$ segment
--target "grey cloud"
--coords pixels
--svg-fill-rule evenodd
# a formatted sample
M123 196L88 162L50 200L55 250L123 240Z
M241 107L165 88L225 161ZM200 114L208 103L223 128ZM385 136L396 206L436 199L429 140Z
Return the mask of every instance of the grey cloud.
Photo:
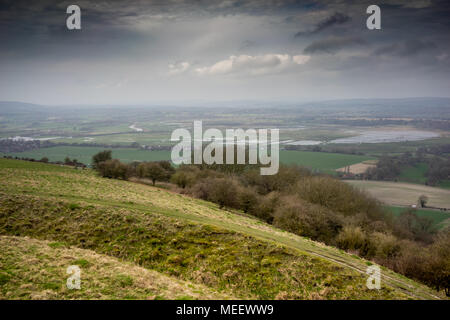
M364 40L360 38L354 37L333 37L320 40L316 41L309 45L304 49L304 53L308 54L321 53L325 53L332 54L337 52L341 50L346 47L357 45L361 45L364 44Z
M374 55L382 55L403 56L412 56L427 50L436 48L436 44L434 42L417 39L412 39L414 40L410 40L381 47L374 51Z
M343 24L351 20L350 16L347 15L339 12L334 13L334 14L319 22L311 31L307 32L300 32L296 33L295 37L297 38L303 36L307 34L313 34L318 33L333 26Z

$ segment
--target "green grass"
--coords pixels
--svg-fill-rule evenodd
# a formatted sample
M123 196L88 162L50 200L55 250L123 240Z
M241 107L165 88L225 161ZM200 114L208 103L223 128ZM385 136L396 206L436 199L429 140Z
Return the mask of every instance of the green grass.
M280 162L287 164L296 164L324 172L335 174L334 170L349 165L372 159L374 159L370 157L355 155L315 152L299 151L290 151L280 150ZM12 156L32 158L38 160L46 156L51 161L63 161L67 157L74 159L86 164L90 164L93 155L105 149L97 147L84 147L58 146L17 153L0 154L0 156L8 155ZM114 148L112 154L113 157L125 162L131 162L135 160L142 161L149 161L170 160L170 151L152 151L128 148Z
M358 155L344 154L318 152L298 151L294 151L280 150L280 162L287 164L295 164L299 165L324 172L331 173L335 173L335 169L341 168L350 165L362 162L363 161L375 159L372 157Z
M2 249L0 256L0 300L7 299L156 299L161 296L170 299L216 299L229 299L230 297L211 290L204 286L166 276L108 256L98 254L92 251L73 247L51 247L48 241L38 240L25 237L0 236L0 245ZM66 280L71 275L67 273L67 266L76 265L80 268L80 289L73 290L67 289Z
M46 164L0 159L0 180L5 181L0 192L0 233L19 237L27 236L50 242L49 249L65 249L66 245L90 250L98 254L116 258L177 279L205 286L216 292L222 292L238 298L302 298L351 299L434 298L439 295L427 287L382 268L382 290L368 290L365 286L367 261L338 250L275 228L247 215L219 209L215 204L173 193L160 189L130 182L100 178L91 170L82 171ZM81 259L90 260L82 257L75 257L71 262Z
M399 175L399 180L407 182L424 184L426 182L426 178L425 175L428 168L427 164L425 163L419 163L418 165L412 166L407 167L402 170Z
M450 189L450 180L446 180L441 182L437 185L442 188Z
M413 211L416 215L429 218L433 220L433 224L437 229L443 228L446 224L446 220L450 219L450 211L445 211L426 209L414 209ZM400 215L400 214L408 209L404 207L386 206L387 209L395 215Z
M12 156L31 158L38 160L46 156L51 161L63 161L67 157L72 159L76 159L80 162L87 164L91 164L92 156L95 154L106 149L107 148L95 147L86 147L64 146L59 146L55 147L45 148L17 153L0 153L0 157L5 155ZM170 151L153 151L128 148L115 148L112 153L113 158L117 158L124 162L141 161L149 161L170 160Z

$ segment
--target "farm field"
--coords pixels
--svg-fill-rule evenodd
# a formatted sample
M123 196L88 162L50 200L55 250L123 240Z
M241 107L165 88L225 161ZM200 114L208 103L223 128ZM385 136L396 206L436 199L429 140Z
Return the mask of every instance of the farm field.
M424 286L382 267L382 290L370 290L365 287L367 261L339 250L275 228L241 212L220 209L217 205L157 188L130 182L100 178L91 170L79 170L47 164L4 159L0 159L0 179L5 182L0 192L0 231L3 236L31 237L40 241L48 241L64 248L88 249L99 255L115 258L181 281L191 282L201 287L208 287L207 293L214 297L214 292L243 299L304 298L370 299L439 298L435 292ZM61 279L61 271L49 262L50 271L35 281L48 280L49 284L45 290L29 288L22 298L29 298L31 294L46 294L48 298L55 294L60 298L72 298L56 287L67 278ZM13 271L2 264L0 271L4 283L8 286L20 283L20 279ZM94 266L96 262L70 252L61 252L70 257L86 260ZM34 250L48 252L48 248L37 243ZM239 285L230 285L230 279ZM26 263L33 261L32 257Z
M312 169L332 174L336 174L335 170L342 167L347 166L374 159L373 157L345 154L319 152L297 151L280 150L280 162L286 164L297 164Z
M417 203L418 198L422 195L426 195L429 199L427 205L444 208L450 208L450 190L435 187L431 187L423 185L399 182L374 181L360 180L344 180L348 183L363 190L365 190L374 197L386 204L394 206L410 206Z
M450 211L446 211L427 209L414 209L413 211L416 215L429 218L433 220L433 224L437 229L441 229L449 225L450 225ZM403 212L409 208L404 207L386 206L387 209L395 215L399 215Z
M47 157L51 161L63 161L67 157L74 159L85 164L90 164L93 155L101 151L106 149L101 147L56 146L58 147L43 148L24 152L16 153L0 154L0 155L4 155L33 158L37 160L41 159L43 157ZM117 158L124 162L141 161L149 161L170 160L170 151L153 151L129 148L114 148L112 154L113 158Z
M360 163L355 164L336 169L337 172L341 172L346 173L344 172L349 172L353 174L360 174L365 173L367 169L371 168L376 167L377 160L367 160Z
M424 184L426 180L426 179L425 175L428 168L427 164L425 163L420 163L416 165L408 167L402 170L399 176L400 181L416 183Z
M329 173L335 173L334 170L341 167L358 163L372 158L364 156L317 152L280 150L280 162L286 164L295 164L307 167L311 169L318 170ZM0 157L7 155L12 156L33 158L38 160L45 156L51 161L63 161L67 156L72 159L76 159L81 162L86 164L90 163L93 155L105 149L101 147L88 147L56 146L58 147L45 148L29 151L17 153L0 153ZM149 161L170 160L171 151L154 151L129 148L114 148L112 154L113 157L125 162L140 161Z

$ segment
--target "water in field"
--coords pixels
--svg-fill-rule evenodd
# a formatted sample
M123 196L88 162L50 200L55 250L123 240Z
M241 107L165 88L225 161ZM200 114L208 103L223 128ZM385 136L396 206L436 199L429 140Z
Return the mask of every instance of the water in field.
M52 137L38 138L34 137L18 136L14 136L16 137L2 138L0 140L4 140L21 141L33 141L37 140L42 141L52 140L61 138L63 137Z
M343 144L366 143L384 143L395 142L412 141L416 141L439 137L440 136L438 133L427 131L410 130L400 131L395 131L384 130L380 131L367 131L362 133L358 136L337 139L330 141L330 143Z
M322 141L310 140L296 140L298 141L290 140L286 140L288 141L283 141L281 142L287 145L298 145L302 146L313 145L317 145L322 143Z
M136 124L133 124L129 126L129 128L135 130L137 132L143 132L143 129L141 128L136 127Z

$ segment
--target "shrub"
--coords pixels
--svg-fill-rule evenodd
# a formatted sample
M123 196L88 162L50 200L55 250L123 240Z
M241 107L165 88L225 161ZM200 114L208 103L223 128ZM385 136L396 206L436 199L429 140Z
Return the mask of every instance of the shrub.
M334 243L334 240L342 226L342 222L339 217L329 210L320 206L312 204L293 196L285 196L280 201L282 204L275 210L273 224L285 230L290 231L299 235L309 237L313 239L327 243Z
M180 187L184 189L185 188L193 185L196 181L196 177L200 170L200 169L196 168L198 167L186 165L181 165L172 176L171 178L171 182L176 184Z
M92 157L93 167L94 169L97 168L100 163L105 161L112 160L112 151L110 150L105 150L96 154Z
M239 208L245 213L247 213L254 210L258 203L259 199L259 197L256 191L255 191L250 187L244 188L246 187L240 187L238 191L238 196Z
M136 171L139 177L143 178L147 178L152 180L153 185L155 185L156 181L168 181L170 178L170 172L161 165L161 163L157 162L146 162L139 164L136 169Z
M280 200L280 194L277 192L272 192L264 196L260 196L258 203L254 207L250 209L250 213L255 216L269 223L273 223L274 214L275 210L279 204Z
M396 257L400 252L400 246L396 237L392 235L379 232L375 232L370 235L372 242L376 244L376 250L375 257L378 262L383 262Z
M98 163L97 167L97 171L99 172L101 176L109 178L111 178L127 180L129 176L129 170L127 165L122 163L118 160L116 159L112 159L114 160L109 160Z
M220 208L226 207L235 208L239 208L238 193L238 186L235 180L230 178L215 178L210 180L210 190L208 194L208 200L214 202L218 204Z
M365 245L366 241L366 236L360 227L349 226L345 226L341 231L337 237L337 243L340 248L346 250L358 251Z
M382 208L376 200L367 195L363 192L356 189L350 185L331 177L323 176L312 176L299 180L295 188L295 192L303 199L315 204L323 206L335 212L339 212L345 215L354 215L358 213L365 213L370 219L375 220L383 219L384 214Z

